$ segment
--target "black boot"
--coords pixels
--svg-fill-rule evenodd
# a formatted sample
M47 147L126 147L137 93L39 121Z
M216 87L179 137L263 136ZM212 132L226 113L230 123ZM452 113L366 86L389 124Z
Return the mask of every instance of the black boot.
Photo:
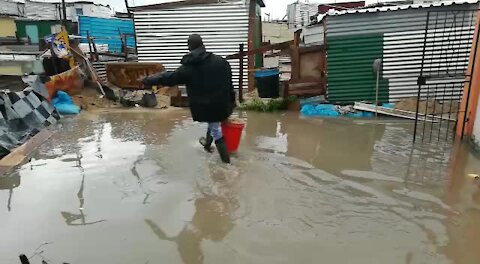
M213 138L210 133L210 130L207 130L206 137L203 137L199 139L200 144L204 147L205 151L211 153L213 152L211 148L211 144L213 143Z
M219 152L221 159L224 163L230 163L230 155L228 151L223 137L222 138L218 140L215 142L218 153Z

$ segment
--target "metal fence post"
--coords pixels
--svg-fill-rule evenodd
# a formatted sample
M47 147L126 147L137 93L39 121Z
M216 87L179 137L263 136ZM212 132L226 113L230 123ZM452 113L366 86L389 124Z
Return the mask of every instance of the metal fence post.
M243 84L244 66L244 58L243 60L244 54L244 44L242 43L240 44L239 45L239 102L242 103L243 103Z

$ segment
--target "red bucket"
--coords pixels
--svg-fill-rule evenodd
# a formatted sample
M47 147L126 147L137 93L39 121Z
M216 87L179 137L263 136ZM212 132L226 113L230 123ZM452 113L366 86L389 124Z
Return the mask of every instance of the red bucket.
M222 123L222 131L226 145L227 149L230 153L233 153L237 151L239 146L242 133L243 129L245 125L244 123L228 121Z

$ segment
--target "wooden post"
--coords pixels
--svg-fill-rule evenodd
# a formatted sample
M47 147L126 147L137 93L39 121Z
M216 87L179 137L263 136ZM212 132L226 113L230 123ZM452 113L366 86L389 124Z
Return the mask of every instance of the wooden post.
M377 119L378 115L378 111L379 95L379 89L380 73L380 69L377 70L376 79L376 91L375 108L375 116Z
M120 28L117 28L117 29L121 43L121 52L122 54L125 50L125 45L122 33L121 32Z
M240 54L239 63L239 102L242 103L243 101L243 85L244 67L244 45L242 42L239 46L239 56Z
M249 1L249 14L248 37L248 43L247 50L250 51L255 49L254 45L256 18L256 9L257 1ZM255 66L254 62L255 58L255 55L250 53L249 52L247 61L248 67L248 90L252 92L255 88L254 81L254 71Z
M67 20L66 5L65 0L62 0L62 15L63 13L62 23L64 27L65 30L67 30Z
M93 53L92 48L90 35L88 29L87 32L87 38L89 47L90 59L92 61L94 60L93 55Z
M124 0L128 15L128 18L132 18L132 13L131 13L129 5L128 0Z
M94 50L95 56L96 61L99 61L99 56L97 48L93 38L91 38L92 45Z
M288 98L289 94L289 81L285 81L284 84L284 91L283 96L284 98Z
M300 36L301 30L298 30L295 32L293 45L290 47L291 63L291 80L296 81L301 78L300 77L300 50L299 52Z
M122 42L124 46L125 57L125 61L129 60L128 59L128 52L127 41L127 37L124 33L122 36Z
M292 45L290 49L291 63L291 80L293 81L297 81L299 78L300 80L300 55L298 46Z

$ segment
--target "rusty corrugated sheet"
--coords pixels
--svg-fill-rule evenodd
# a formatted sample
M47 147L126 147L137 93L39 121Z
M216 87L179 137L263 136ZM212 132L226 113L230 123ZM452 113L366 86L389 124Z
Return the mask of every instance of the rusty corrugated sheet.
M149 75L164 71L165 67L159 63L131 63L125 62L123 63L120 62L116 63L106 63L106 74L108 82L109 82L120 88L137 89L143 89L140 80Z

